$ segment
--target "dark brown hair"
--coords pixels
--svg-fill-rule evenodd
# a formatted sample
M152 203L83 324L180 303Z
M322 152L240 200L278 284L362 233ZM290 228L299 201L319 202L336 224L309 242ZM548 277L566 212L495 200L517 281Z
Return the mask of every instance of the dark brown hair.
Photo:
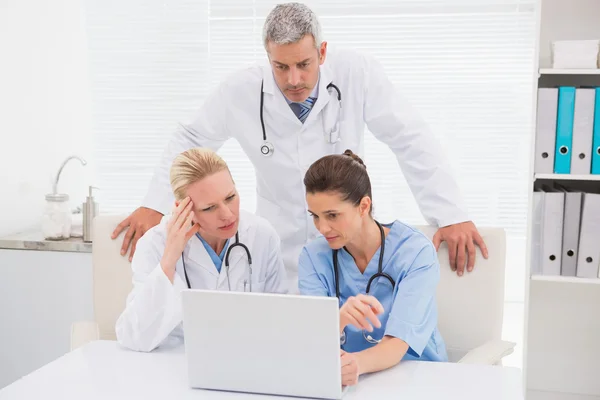
M304 178L304 183L307 193L338 192L341 196L343 201L349 201L357 207L365 196L372 198L370 180L364 163L361 158L350 150L346 150L343 154L336 154L324 156L312 164L307 171Z

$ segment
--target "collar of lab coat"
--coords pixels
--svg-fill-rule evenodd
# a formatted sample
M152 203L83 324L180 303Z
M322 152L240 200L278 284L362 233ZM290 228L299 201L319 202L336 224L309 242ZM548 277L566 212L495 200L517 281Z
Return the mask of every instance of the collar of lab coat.
M191 260L186 264L192 264L200 267L216 277L219 277L219 273L215 268L214 263L203 244L198 238L194 236L187 243L184 253L186 260ZM240 246L238 246L232 250L229 256L229 265L230 271L240 265L247 266L246 254ZM241 212L240 213L240 220L238 228L239 239L241 243L245 243L243 239L247 237L246 233L249 229L249 225ZM232 246L235 242L235 234L229 241L228 248ZM221 270L223 275L225 275L225 258L224 258Z
M300 126L302 125L294 113L289 106L284 95L275 82L271 65L267 64L262 67L263 73L263 93L268 94L273 96L273 103L277 111L284 116ZM333 80L333 72L326 60L319 68L319 74L318 91L319 95L305 123L305 125L318 116L319 112L323 109L330 99L328 92L327 87Z

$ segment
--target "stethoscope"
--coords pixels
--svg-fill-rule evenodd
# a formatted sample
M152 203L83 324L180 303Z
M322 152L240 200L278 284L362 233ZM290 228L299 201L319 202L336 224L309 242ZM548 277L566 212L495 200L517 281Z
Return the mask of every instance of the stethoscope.
M260 118L262 130L263 142L260 148L260 152L265 156L271 156L274 151L274 147L272 143L268 142L266 132L263 115L264 103L264 91L263 93L264 79L261 84L260 101ZM337 97L339 105L336 121L334 123L333 127L329 133L327 139L329 143L336 143L339 139L339 124L341 116L341 110L342 106L341 93L340 89L334 83L330 83L326 86L328 93L330 88L334 88L337 93ZM325 132L325 117L323 119L324 130Z
M383 271L383 261L385 245L385 234L382 225L377 221L375 221L380 231L381 239L381 249L378 262L378 272L371 276L367 283L366 292L367 296L369 294L371 285L376 278L385 278L391 283L392 289L395 288L395 281L391 276ZM333 261L334 275L336 290L336 297L340 300L339 278L338 251L336 248L333 252ZM373 344L379 343L382 339L374 339L371 335L367 335L363 328L362 334L366 341Z
M252 292L252 259L251 254L247 246L239 241L239 235L236 231L235 238L235 242L228 248L224 258L226 272L227 276L228 286L229 291L231 291L231 288L229 276L229 256L233 248L237 246L241 247L245 250L248 260L249 282L249 291ZM182 254L182 259L184 274L188 289L191 289L191 286L186 269L183 251ZM244 283L244 293L246 290L246 280Z

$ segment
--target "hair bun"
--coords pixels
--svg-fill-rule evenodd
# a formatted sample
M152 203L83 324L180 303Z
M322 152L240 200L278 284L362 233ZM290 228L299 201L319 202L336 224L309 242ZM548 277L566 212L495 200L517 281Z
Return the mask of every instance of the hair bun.
M342 154L351 158L355 161L362 165L362 166L366 168L366 166L363 161L359 156L352 152L352 150L348 149Z

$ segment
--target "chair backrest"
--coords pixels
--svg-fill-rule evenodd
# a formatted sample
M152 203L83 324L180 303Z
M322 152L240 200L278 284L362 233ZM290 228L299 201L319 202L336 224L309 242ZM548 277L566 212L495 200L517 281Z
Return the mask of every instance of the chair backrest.
M438 252L441 271L441 277L437 292L438 315L438 326L445 341L450 361L456 362L470 350L484 344L490 340L501 339L502 333L504 302L506 246L505 230L498 228L479 228L478 229L485 242L488 249L488 260L484 259L478 247L477 248L475 267L471 273L465 272L461 278L450 269L447 243L442 243ZM430 226L414 226L432 240L437 229Z
M131 266L128 258L129 252L124 256L119 255L125 233L122 233L112 241L111 235L115 228L127 215L100 215L94 218L93 227L92 263L93 267L93 298L95 319L99 329L99 339L104 340L116 340L115 329L116 320L122 312L125 306L127 297L132 287L132 275Z
M438 253L441 269L441 278L437 293L437 299L439 314L438 325L447 347L450 361L457 361L470 350L494 339L501 339L503 318L506 247L505 231L499 228L478 228L489 250L489 259L484 259L478 247L475 269L459 278L450 268L446 242L441 245ZM115 340L115 323L124 308L127 296L132 288L132 278L131 267L127 256L119 255L124 233L112 241L111 236L114 229L126 216L120 215L101 215L95 218L93 226L93 248L92 253L95 320L99 327L100 339ZM437 228L428 226L415 226L431 240Z

